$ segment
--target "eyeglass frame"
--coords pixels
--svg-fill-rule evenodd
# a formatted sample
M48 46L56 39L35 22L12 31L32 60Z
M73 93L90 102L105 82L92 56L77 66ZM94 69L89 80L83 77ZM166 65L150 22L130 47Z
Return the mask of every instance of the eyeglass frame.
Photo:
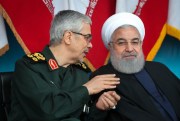
M142 41L138 38L134 38L132 41L128 42L128 41L123 40L125 39L118 39L117 41L113 42L114 41L109 42L109 44L114 43L119 46L126 46L129 44L127 43L131 43L132 46L135 47L139 45Z
M83 36L84 38L87 42L88 43L90 43L92 39L92 34L84 34L77 32L71 31L72 33Z

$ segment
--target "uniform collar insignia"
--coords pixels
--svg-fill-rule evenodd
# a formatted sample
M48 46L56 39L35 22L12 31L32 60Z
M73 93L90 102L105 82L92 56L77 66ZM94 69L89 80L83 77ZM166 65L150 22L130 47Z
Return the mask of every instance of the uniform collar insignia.
M49 59L48 63L50 67L51 70L54 70L59 68L58 64L57 64L56 60L52 59Z

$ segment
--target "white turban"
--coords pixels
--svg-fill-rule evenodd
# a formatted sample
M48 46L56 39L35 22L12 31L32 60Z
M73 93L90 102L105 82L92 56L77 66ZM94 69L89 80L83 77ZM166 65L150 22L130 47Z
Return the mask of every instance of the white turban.
M118 13L113 15L107 19L103 25L102 30L101 32L103 41L105 46L106 46L107 49L108 47L108 43L110 42L111 38L112 35L115 30L119 27L125 25L131 25L135 27L136 27L140 34L141 38L142 42L143 41L145 34L145 30L144 25L142 21L139 17L134 14L130 13L122 12L120 13Z

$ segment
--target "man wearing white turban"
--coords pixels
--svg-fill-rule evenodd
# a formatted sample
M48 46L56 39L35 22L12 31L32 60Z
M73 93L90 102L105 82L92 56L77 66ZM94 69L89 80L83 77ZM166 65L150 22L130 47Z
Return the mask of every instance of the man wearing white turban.
M105 46L110 52L110 62L92 73L91 78L97 75L106 74L114 74L121 79L121 84L117 86L115 90L121 97L120 101L117 102L115 109L103 111L96 108L100 106L96 103L90 108L90 112L87 118L88 121L180 121L180 104L179 106L180 98L180 80L164 65L158 62L153 62L145 61L143 52L142 47L145 34L145 30L144 25L141 19L137 16L133 14L129 13L119 13L113 15L106 20L102 28L102 38ZM98 99L99 95L94 96L94 102L102 99L100 98Z
M102 28L102 38L104 43L107 48L108 46L108 44L111 39L111 36L115 30L119 27L123 25L131 25L135 27L137 27L135 28L139 31L141 38L141 40L143 40L145 35L145 30L144 25L140 18L137 16L133 14L129 13L126 13L124 12L120 14L115 14L111 16L111 17L107 19Z

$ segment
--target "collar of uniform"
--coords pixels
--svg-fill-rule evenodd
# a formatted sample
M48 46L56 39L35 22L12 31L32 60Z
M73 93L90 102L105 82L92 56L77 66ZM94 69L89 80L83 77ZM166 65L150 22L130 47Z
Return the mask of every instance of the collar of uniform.
M49 46L46 46L42 52L46 59L48 66L49 66L49 70L52 71L53 71L59 68L58 64L54 56L49 48Z
M78 68L87 72L91 72L91 69L87 66L85 62L78 62L80 63L76 63L72 65Z

